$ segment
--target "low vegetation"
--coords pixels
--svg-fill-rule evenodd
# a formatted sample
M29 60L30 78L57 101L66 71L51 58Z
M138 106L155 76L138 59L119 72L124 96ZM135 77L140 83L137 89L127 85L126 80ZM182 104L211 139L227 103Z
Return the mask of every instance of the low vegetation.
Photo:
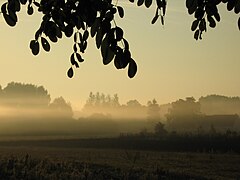
M91 149L67 148L44 148L40 147L36 148L16 147L11 149L2 147L1 149L0 162L0 179L238 179L240 176L239 167L240 169L240 156L235 154L227 154L181 153L158 152L146 151L115 150L109 149Z

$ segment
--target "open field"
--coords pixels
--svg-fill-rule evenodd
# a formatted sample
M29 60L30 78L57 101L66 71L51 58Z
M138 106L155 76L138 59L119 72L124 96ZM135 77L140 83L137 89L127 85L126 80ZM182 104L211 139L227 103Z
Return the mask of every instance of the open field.
M173 152L146 151L138 150L89 148L69 147L54 147L54 144L50 147L31 144L19 144L14 146L0 145L0 179L85 179L240 179L240 155L232 153L207 153Z

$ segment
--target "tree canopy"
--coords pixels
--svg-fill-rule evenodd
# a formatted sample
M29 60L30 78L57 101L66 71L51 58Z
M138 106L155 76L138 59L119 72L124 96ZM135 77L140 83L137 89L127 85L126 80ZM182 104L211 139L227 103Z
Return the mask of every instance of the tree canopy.
M128 76L131 78L135 76L137 71L137 65L135 61L132 57L128 41L125 37L123 29L116 24L115 17L118 16L123 19L124 15L124 8L118 5L118 0L114 1L110 0L7 0L1 7L1 13L9 26L15 26L18 21L18 13L21 9L23 5L27 5L27 14L32 15L36 9L39 13L43 14L39 29L38 28L35 34L34 39L30 41L30 48L34 56L40 53L40 44L44 50L48 52L50 51L50 45L49 40L54 43L57 43L64 35L69 38L73 37L74 41L73 52L70 56L70 61L71 65L67 72L68 77L72 78L74 74L73 68L79 68L80 64L84 61L82 55L87 49L89 37L95 38L96 46L101 52L103 64L106 65L113 61L116 68L119 69L125 69L128 65ZM240 11L240 0L186 0L186 6L190 15L194 15L195 19L192 23L191 30L194 31L194 38L197 40L202 38L202 34L207 31L207 26L214 28L216 27L216 22L222 20L218 11L219 4L226 3L228 12L233 10L237 15ZM159 18L163 26L166 12L167 2L166 0L155 0L156 12L152 20L152 24L154 24ZM154 4L152 0L128 0L132 3L135 3L139 6L145 5L146 9ZM238 27L240 30L240 17L238 20Z

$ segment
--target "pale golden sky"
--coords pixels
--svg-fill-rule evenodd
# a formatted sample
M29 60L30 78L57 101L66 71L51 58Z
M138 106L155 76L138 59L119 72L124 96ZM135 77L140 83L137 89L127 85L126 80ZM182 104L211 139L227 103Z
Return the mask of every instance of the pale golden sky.
M117 24L124 28L125 36L129 42L133 57L136 61L138 65L138 72L135 78L129 79L127 75L127 69L123 70L116 70L113 63L103 66L100 51L96 49L94 41L90 40L88 50L83 56L85 59L80 68L75 70L75 74L73 79L69 79L66 75L67 70L70 66L69 58L72 52L73 39L64 38L56 44L51 43L51 50L49 54L43 51L36 57L33 56L29 48L29 42L34 36L35 32L39 26L41 15L27 16L24 10L21 14L17 26L13 28L9 27L3 20L3 17L0 18L0 39L1 43L0 78L0 84L3 86L12 81L19 82L32 83L38 85L42 85L48 90L51 95L52 99L59 96L63 96L67 101L70 101L75 109L79 108L85 103L90 91L97 92L97 91L112 95L118 93L121 103L125 103L128 99L138 99L142 104L146 104L148 100L155 98L160 104L169 102L192 95L196 98L210 94L218 94L230 96L240 96L240 61L239 50L240 34L237 25L238 16L231 12L227 12L225 7L221 9L220 14L222 19L215 29L208 28L208 32L204 34L202 41L194 41L193 34L190 29L193 17L188 15L184 0L169 1L166 19L166 24L163 28L159 22L151 26L151 22L155 9L138 8L133 4L122 4L125 9L125 19L117 19Z

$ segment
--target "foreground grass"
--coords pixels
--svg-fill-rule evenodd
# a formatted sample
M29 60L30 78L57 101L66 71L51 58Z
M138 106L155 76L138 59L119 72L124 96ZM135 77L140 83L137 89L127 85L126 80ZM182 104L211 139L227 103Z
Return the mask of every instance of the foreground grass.
M29 147L22 147L0 147L0 179L240 179L240 155L236 154L215 154L193 153L160 152L146 151L107 149L68 148Z

